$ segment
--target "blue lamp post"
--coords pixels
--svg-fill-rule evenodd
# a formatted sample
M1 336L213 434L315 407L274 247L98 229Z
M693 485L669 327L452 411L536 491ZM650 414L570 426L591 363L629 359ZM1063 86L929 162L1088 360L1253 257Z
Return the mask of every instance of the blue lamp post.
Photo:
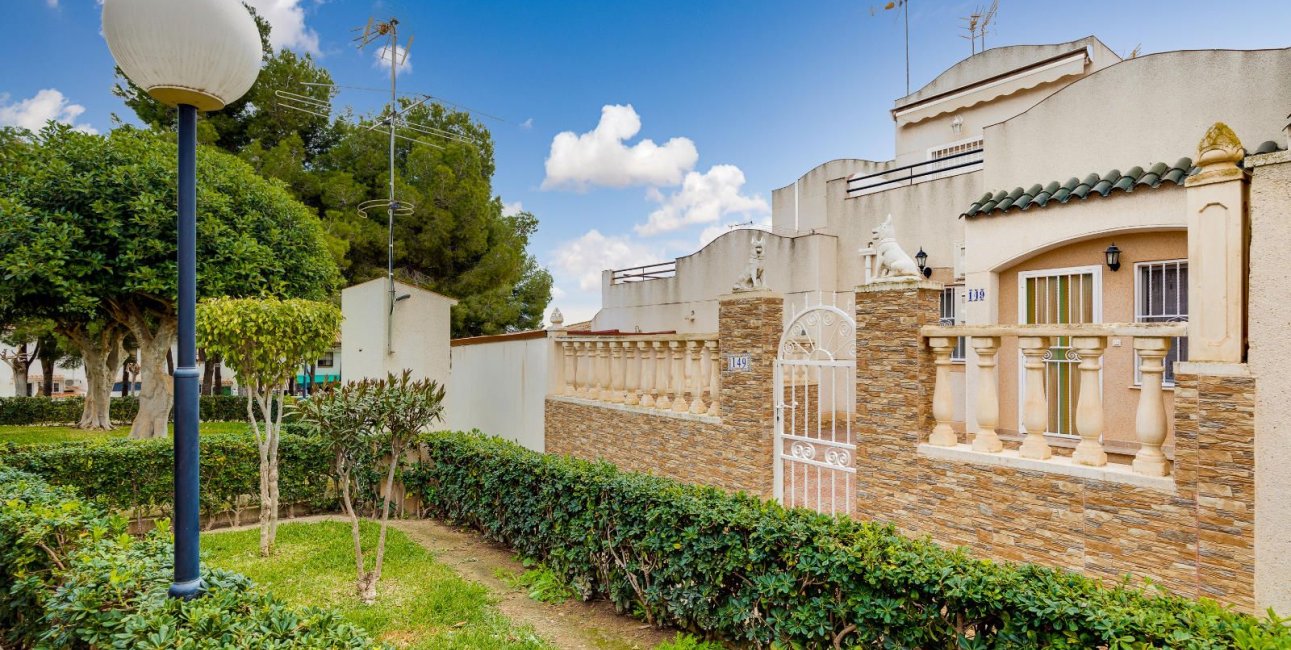
M172 597L191 599L202 592L199 562L199 492L198 401L200 371L196 366L195 319L196 293L196 112L218 110L245 94L259 74L261 47L258 30L249 12L236 0L105 0L102 17L103 32L116 63L131 81L162 103L178 108L178 208L177 231L178 292L178 352L174 378L175 414L174 453L174 527L175 541L174 580L169 592Z

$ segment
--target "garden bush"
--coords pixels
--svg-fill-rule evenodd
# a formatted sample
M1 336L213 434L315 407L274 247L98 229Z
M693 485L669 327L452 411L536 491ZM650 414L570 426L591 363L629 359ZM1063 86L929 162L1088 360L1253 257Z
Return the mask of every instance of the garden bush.
M35 474L53 485L75 487L84 498L94 500L110 510L129 513L136 517L167 513L173 499L173 445L170 439L131 440L111 439L102 441L30 446L0 446L0 463ZM255 440L248 434L205 434L200 437L201 507L205 516L223 512L237 512L256 505L259 492L259 457ZM316 509L335 507L336 497L329 488L330 453L320 439L292 434L283 434L280 447L281 463L280 478L281 502Z
M405 485L422 497L429 512L476 529L549 567L588 598L599 596L648 621L738 643L766 647L979 648L1291 648L1291 626L1274 616L1255 619L1207 600L1193 601L1150 586L1107 585L1083 576L1036 566L1002 564L974 558L965 551L941 548L929 540L904 538L890 526L793 510L753 497L615 469L611 466L532 452L512 443L475 434L436 434L423 437L424 460L404 472Z
M74 424L80 420L84 404L84 397L53 398L37 396L0 398L0 425L63 424ZM203 421L247 421L247 403L245 397L230 395L202 395L199 399L199 418ZM133 396L111 398L110 404L110 417L113 422L128 422L134 418L138 410L138 398ZM288 410L284 415L284 420L292 415ZM273 413L277 413L277 403L274 404Z
M202 572L209 591L202 597L188 602L168 598L172 549L164 526L142 540L125 535L125 521L78 497L73 489L49 486L34 475L0 466L0 647L161 649L166 648L258 648L361 649L377 647L362 631L328 610L288 606L262 591L241 575L219 570Z

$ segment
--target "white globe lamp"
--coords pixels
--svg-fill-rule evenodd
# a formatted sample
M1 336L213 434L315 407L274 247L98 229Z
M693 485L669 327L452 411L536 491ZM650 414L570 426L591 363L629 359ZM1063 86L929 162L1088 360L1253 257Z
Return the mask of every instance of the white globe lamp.
M177 240L178 286L177 290L178 352L174 376L175 417L174 436L174 580L169 590L171 597L190 599L198 596L205 590L200 576L199 551L200 537L198 428L200 373L196 365L195 318L196 294L196 112L218 110L243 96L254 83L260 70L261 44L255 20L239 0L105 0L102 15L102 30L114 59L125 75L157 101L178 108L178 199Z

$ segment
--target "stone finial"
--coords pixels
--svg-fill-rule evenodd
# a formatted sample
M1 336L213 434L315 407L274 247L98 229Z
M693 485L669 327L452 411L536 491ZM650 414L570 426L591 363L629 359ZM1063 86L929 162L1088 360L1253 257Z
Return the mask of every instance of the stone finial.
M1199 173L1189 180L1195 179L1199 182L1223 176L1230 176L1240 173L1236 165L1245 155L1241 142L1233 130L1223 122L1215 122L1208 130L1199 143L1196 164L1199 168Z
M554 308L549 318L551 326L550 329L559 329L563 326L564 318L559 308Z
M749 254L745 269L739 279L733 286L732 292L751 291L765 289L764 271L765 236L760 230L751 238Z

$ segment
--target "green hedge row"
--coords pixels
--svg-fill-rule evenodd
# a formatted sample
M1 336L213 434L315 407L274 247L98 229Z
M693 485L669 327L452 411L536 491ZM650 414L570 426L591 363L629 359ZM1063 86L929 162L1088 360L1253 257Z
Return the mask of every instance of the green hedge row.
M898 534L893 527L793 510L753 497L617 470L612 466L535 453L511 443L475 434L437 434L424 437L425 460L404 472L405 484L422 496L430 512L477 529L525 556L545 563L589 597L600 596L639 617L740 644L783 647L944 648L1291 648L1291 626L1275 617L1256 619L1208 601L1195 601L1155 590L1106 585L1076 574L1028 565L999 564Z
M61 424L71 424L79 421L84 407L84 397L74 397L54 399L40 396L0 398L0 425ZM202 421L246 421L246 397L231 395L201 395L199 416ZM126 422L132 420L138 412L138 398L134 396L113 397L110 403L110 419L115 422ZM272 412L276 413L276 405ZM257 418L261 417L257 410Z
M359 628L348 623L333 611L287 605L255 587L245 576L220 570L204 570L203 577L209 589L203 598L181 602L165 596L170 583L172 549L164 528L141 540L128 536L122 518L108 515L100 506L80 499L71 488L53 487L33 475L0 466L0 648L116 648L137 650L243 648L362 649L379 647Z
M0 446L0 463L35 474L53 485L74 487L84 496L111 510L142 516L169 512L173 492L173 445L170 439L135 440L112 439L104 441L25 446ZM200 439L201 503L203 514L238 511L257 504L259 491L259 454L254 437L249 434L203 434ZM279 441L281 503L316 508L333 508L337 497L331 492L329 478L332 459L324 443L313 436L284 433Z

